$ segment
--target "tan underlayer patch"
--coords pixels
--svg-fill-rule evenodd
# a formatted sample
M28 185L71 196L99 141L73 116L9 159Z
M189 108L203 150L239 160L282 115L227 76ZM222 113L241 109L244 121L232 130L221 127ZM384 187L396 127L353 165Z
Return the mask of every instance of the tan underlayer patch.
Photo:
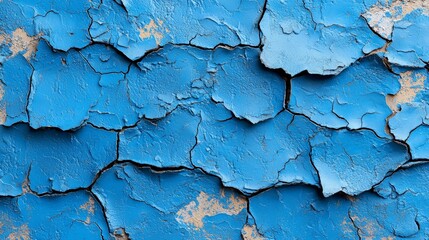
M4 124L6 120L6 110L5 103L2 101L4 96L4 88L2 83L0 81L0 125Z
M188 225L192 225L195 229L199 229L204 226L203 219L206 217L214 216L220 214L234 215L238 215L241 211L247 207L247 202L245 198L241 197L234 197L232 194L228 200L227 198L227 205L222 204L215 196L211 196L201 191L196 201L192 201L177 212L176 220L181 223L184 223Z
M401 89L394 95L390 95L386 96L386 102L387 104L393 112L397 112L399 110L397 105L399 104L408 103L412 102L420 91L424 90L424 85L427 77L418 73L416 74L411 71L407 71L400 74L401 78L400 79Z
M41 35L33 36L33 37L28 35L22 28L17 28L12 34L12 36L5 34L1 34L0 37L0 43L3 44L10 44L10 50L12 51L12 55L9 57L13 57L20 53L23 53L23 56L28 60L34 55L37 49L37 46Z
M9 240L30 240L30 232L28 226L25 224L19 227L13 230L15 230L15 231L9 234L7 238Z
M139 35L142 40L152 37L155 39L157 45L160 45L161 42L164 37L164 32L169 32L169 29L163 27L163 21L158 19L156 23L154 20L152 20L146 25L143 28L139 29L140 33Z
M243 240L263 240L265 239L257 230L255 225L250 226L246 224L243 228L242 231L242 236Z
M424 14L429 15L429 1L425 0L394 0L389 4L390 0L384 0L385 2L383 5L379 3L372 6L368 11L363 14L364 17L369 20L368 22L372 29L379 34L385 38L389 38L393 30L393 26L395 22L401 20L408 14L417 9L422 9Z
M86 224L90 224L91 220L91 219L90 215L94 215L95 211L95 203L94 199L90 196L88 202L85 203L80 206L80 209L86 210L87 211L89 215L87 217L85 221Z

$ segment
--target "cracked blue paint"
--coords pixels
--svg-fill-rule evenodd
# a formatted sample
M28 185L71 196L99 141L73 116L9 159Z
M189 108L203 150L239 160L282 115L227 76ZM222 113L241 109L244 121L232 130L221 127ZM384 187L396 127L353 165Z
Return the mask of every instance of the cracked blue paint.
M147 120L143 120L134 128L127 129L120 135L119 156L119 160L130 160L142 164L147 164L158 167L192 167L190 152L195 144L195 137L197 132L197 128L200 121L198 117L195 117L188 109L179 108L161 120L154 122ZM163 141L157 141L157 139L163 139Z
M184 4L179 2L163 1L123 0L120 4L112 0L106 0L90 9L89 13L93 20L90 30L90 34L96 42L109 43L123 53L132 60L139 59L149 51L169 43L176 44L189 44L206 48L213 48L220 44L236 46L241 44L255 46L259 44L258 21L262 12L263 1L216 0L206 1L189 1Z
M329 196L341 191L350 195L357 195L372 188L376 184L380 182L389 172L394 171L409 160L408 152L405 146L391 141L379 138L372 132L368 130L352 131L341 130L337 131L320 132L310 140L312 161L319 174L324 196Z
M230 117L220 105L212 106L208 105L201 110L201 123L198 129L197 144L192 152L192 160L193 164L221 178L225 186L234 187L245 193L250 193L279 184L283 181L298 182L304 182L310 184L318 184L312 176L314 169L310 168L294 177L287 171L283 171L288 162L300 161L302 165L309 161L310 146L308 143L309 137L317 132L317 126L300 116L294 116L285 110L273 119L254 125L250 123Z
M294 112L303 114L309 117L318 124L331 128L341 128L346 127L350 129L355 129L368 128L374 130L379 136L388 138L389 134L385 130L387 117L393 113L386 102L386 96L395 94L400 90L399 78L400 77L390 72L384 66L381 59L376 56L372 56L363 59L354 64L337 76L325 77L308 75L297 77L292 79L292 86L293 90L291 94L290 109Z
M371 31L362 15L366 10L366 0L356 0L351 3L343 1L326 1L304 0L278 1L267 0L267 9L260 24L263 35L263 50L261 56L261 60L267 67L276 69L280 68L292 75L305 71L314 74L330 75L339 73L355 61L374 50L384 45L384 40Z
M241 229L246 220L247 214L247 201L234 191L222 188L217 178L208 176L197 170L193 171L188 170L155 172L147 168L139 168L128 164L116 166L103 174L94 186L93 191L105 207L107 220L112 232L123 228L131 239L168 239L175 238L186 239L193 238L197 239L208 238L218 239L227 236L233 239L240 239Z
M107 224L103 214L102 208L90 193L86 191L80 191L62 195L44 196L40 197L33 194L29 193L13 198L2 198L0 202L0 213L1 231L0 235L2 239L38 239L42 238L51 239L73 239L77 236L81 236L84 239L108 239L109 236Z
M355 0L351 1L299 0L280 1L268 0L220 0L175 2L167 1L119 0L64 1L52 0L0 0L0 152L0 239L245 239L429 239L428 192L429 127L428 106L428 28L429 4L423 0Z
M0 151L4 163L0 167L1 180L0 189L1 195L12 196L16 196L22 193L24 182L28 181L31 188L37 193L64 192L72 189L88 187L93 181L97 173L116 158L116 133L96 129L89 126L83 128L75 133L65 132L53 129L34 130L23 124L19 124L11 127L0 127L2 144Z
M28 119L26 111L27 101L27 97L29 93L30 85L30 80L32 73L32 68L25 58L21 55L17 55L4 63L1 69L0 108L4 112L4 116L0 117L0 123L1 123L7 126L20 122L27 122Z
M390 62L403 66L416 67L424 67L429 61L429 36L426 34L429 30L429 13L424 13L422 9L418 9L405 16L402 20L395 23L394 26L392 38L392 43L388 46L386 56Z

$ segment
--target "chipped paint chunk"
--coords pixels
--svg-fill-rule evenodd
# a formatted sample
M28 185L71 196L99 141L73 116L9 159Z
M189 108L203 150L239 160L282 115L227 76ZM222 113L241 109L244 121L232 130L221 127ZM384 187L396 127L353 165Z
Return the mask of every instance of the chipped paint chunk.
M192 167L190 152L196 143L197 128L200 121L199 117L194 115L191 111L179 107L166 117L157 121L142 120L135 128L127 129L120 134L119 153L119 160L130 160L142 164L147 164L158 167L180 167L182 166L190 168Z
M44 1L46 0L6 0L1 3L0 11L1 19L5 21L0 26L0 31L12 36L12 52L27 50L25 54L29 57L34 50L37 43L36 39L40 37L48 41L51 46L56 49L66 51L72 48L81 48L87 46L90 42L90 37L88 31L91 21L87 11L90 7L90 1L85 0L69 1L65 2L52 0Z
M27 60L21 55L16 55L5 62L0 69L0 86L1 84L0 112L1 124L8 126L20 122L28 122L28 118L26 110L27 104L28 104L27 99L30 89L30 80L33 70Z
M33 130L24 124L19 124L11 127L0 127L2 147L1 146L0 153L4 162L0 167L0 194L4 196L17 196L23 192L22 184L27 181L30 189L38 193L46 193L54 191L61 192L67 191L72 189L89 187L98 172L115 159L116 155L116 133L96 129L89 126L83 128L75 133L67 132L51 129ZM44 154L39 155L40 151Z
M272 118L282 110L286 88L284 79L277 74L270 72L254 59L259 54L259 50L252 48L237 48L232 50L221 48L211 51L190 47L168 45L162 49L146 56L137 66L132 65L127 75L130 98L141 114L150 119L162 118L178 106L199 103L211 98L216 101L222 103L225 107L233 112L236 117L246 119L253 123L257 123Z
M226 236L232 239L239 239L241 235L241 230L246 221L247 210L246 212L247 200L236 192L232 190L222 188L218 179L204 174L198 170L192 171L188 170L155 172L145 168L139 168L129 164L116 166L104 173L93 187L93 191L102 203L106 211L107 220L111 229L125 229L131 239L153 238L162 239L178 238L183 239L219 239Z
M244 45L258 46L259 42L258 22L260 18L264 4L262 0L250 1L229 0L199 1L190 1L183 3L167 1L158 1L154 2L141 0L123 1L119 4L112 0L105 0L100 5L92 7L89 11L91 17L94 21L90 28L90 33L95 41L110 44L123 53L132 60L139 59L149 51L169 43L176 44L189 44L205 48L213 48L220 44L231 46Z
M385 130L387 123L386 119L392 114L392 111L386 103L386 97L391 94L400 94L405 90L400 90L399 77L388 70L377 56L370 56L359 61L348 68L339 75L330 77L323 77L312 75L306 75L298 77L292 79L292 84L291 99L289 105L291 111L305 115L320 125L332 128L340 128L345 127L352 129L368 128L373 130L381 137L389 138L390 136Z
M317 184L317 180L312 177L313 168L308 168L302 172L294 174L298 177L292 177L290 172L283 172L288 163L294 161L309 161L310 147L308 143L309 137L317 132L317 127L302 116L294 116L285 110L274 118L255 125L248 122L232 118L221 105L206 105L197 110L201 115L201 123L198 129L197 144L192 151L192 160L193 164L212 174L219 176L222 180L225 186L233 187L249 194L285 182L291 183L302 182L310 184Z
M324 198L318 194L316 190L307 186L287 186L289 187L273 188L249 199L249 210L253 217L260 233L267 239L359 239L356 231L351 220L348 215L351 202L340 196L333 196L328 198Z
M427 33L429 30L429 12L421 9L417 9L408 14L401 20L395 23L392 35L392 43L388 46L386 56L389 62L399 65L410 67L424 67L429 61L429 37Z
M263 50L261 56L261 60L267 67L275 69L282 69L293 76L304 71L314 74L330 75L339 73L351 64L366 54L384 45L384 40L371 31L365 20L360 16L368 10L364 0L357 0L352 2L339 0L331 1L298 0L284 1L268 0L265 13L260 24L263 37Z
M311 148L311 158L319 174L324 196L330 196L338 192L343 192L350 195L357 195L372 188L376 184L380 182L388 173L397 169L403 164L410 160L408 154L406 147L401 144L384 139L379 138L371 131L367 130L355 131L340 130L338 131L329 131L321 132L310 140Z
M108 227L103 215L101 206L96 202L93 203L92 212L88 212L87 210L80 207L87 200L92 198L89 192L83 191L78 191L65 195L45 196L41 197L31 194L27 194L13 198L2 198L0 201L0 218L1 228L0 237L3 239L13 240L48 239L72 239L78 236L90 239L109 239ZM86 221L89 216L91 221Z
M79 127L88 117L89 109L97 103L101 88L99 84L100 75L96 73L84 59L81 54L74 50L72 50L67 53L53 52L51 48L44 42L40 42L36 56L32 62L34 69L28 106L29 120L30 124L33 128L48 127L56 127L65 130L69 130Z
M369 8L367 12L362 15L366 19L373 30L386 39L391 39L394 23L403 19L407 15L413 11L417 9L421 9L425 15L429 15L429 2L422 0L395 0L385 1L381 0L376 3Z

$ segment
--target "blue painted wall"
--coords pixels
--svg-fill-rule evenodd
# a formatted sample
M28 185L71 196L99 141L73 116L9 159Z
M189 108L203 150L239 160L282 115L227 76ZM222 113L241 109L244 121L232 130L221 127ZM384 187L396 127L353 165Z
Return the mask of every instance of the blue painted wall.
M175 1L156 0L0 0L0 239L245 239L429 239L429 80L429 3L424 0L204 0Z

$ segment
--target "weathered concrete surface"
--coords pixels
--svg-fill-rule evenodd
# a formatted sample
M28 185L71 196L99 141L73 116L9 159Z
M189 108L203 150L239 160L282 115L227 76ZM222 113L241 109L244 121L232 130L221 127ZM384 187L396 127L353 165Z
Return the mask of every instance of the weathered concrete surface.
M422 0L354 0L350 1L298 0L212 0L208 1L122 0L0 0L0 239L288 239L429 239L428 193L429 125L428 85L429 3Z

